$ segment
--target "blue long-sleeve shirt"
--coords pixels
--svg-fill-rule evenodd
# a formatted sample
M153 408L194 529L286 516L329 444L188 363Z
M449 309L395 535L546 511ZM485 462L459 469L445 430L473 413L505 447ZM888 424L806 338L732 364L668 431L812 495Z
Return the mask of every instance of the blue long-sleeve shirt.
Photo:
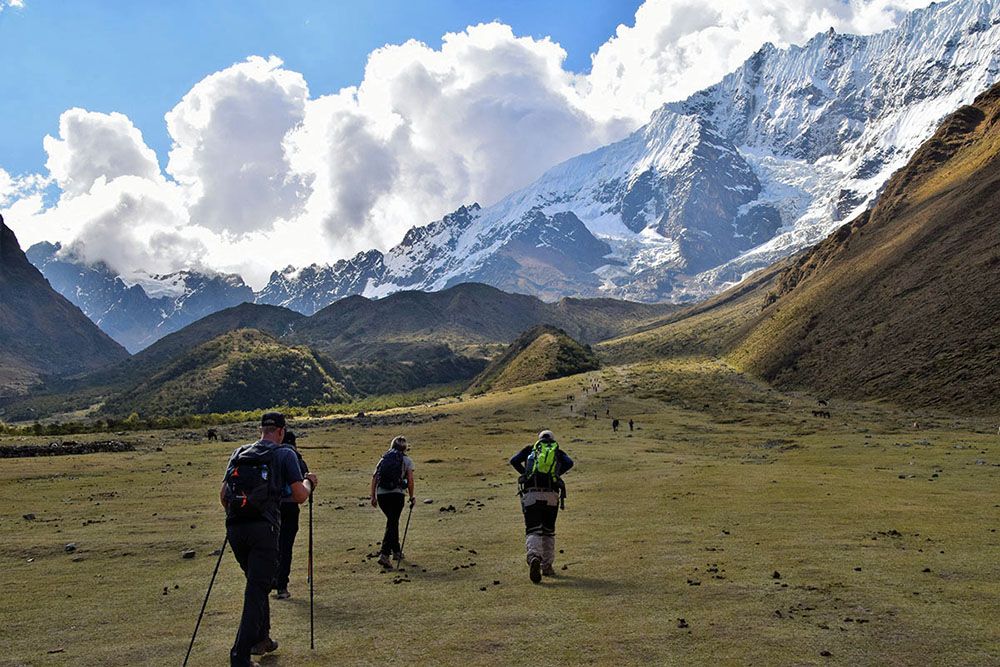
M525 474L528 468L527 464L532 454L533 449L533 445L528 445L511 457L509 461L510 465L520 474ZM566 473L573 467L574 463L567 453L560 448L556 452L556 475L560 476Z

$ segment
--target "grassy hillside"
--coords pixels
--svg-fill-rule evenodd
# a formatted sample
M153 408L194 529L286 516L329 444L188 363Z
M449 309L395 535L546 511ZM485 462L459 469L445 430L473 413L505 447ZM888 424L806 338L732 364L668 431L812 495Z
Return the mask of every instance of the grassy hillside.
M718 356L722 355L740 341L759 316L775 280L790 260L786 260L758 272L739 285L704 302L682 309L662 322L653 325L633 334L605 341L596 345L595 350L606 364L620 364L668 358Z
M377 359L370 362L342 367L353 387L361 394L368 396L392 394L411 391L437 385L453 385L464 386L488 365L485 359L452 354L450 351L446 354L428 357L419 361L395 361L387 359Z
M136 386L111 398L103 408L106 413L116 415L136 412L144 416L193 414L258 409L284 405L297 406L342 401L350 397L342 383L345 378L335 366L316 357L309 349L284 345L273 337L252 329L241 329L220 336L194 348Z
M182 353L221 335L240 329L254 329L278 338L290 333L298 323L305 319L303 315L283 307L248 303L244 303L237 306L220 311L205 317L159 340L134 356L130 361L131 366L146 372L172 360Z
M587 343L657 322L678 309L670 304L642 304L609 299L564 299L551 305L531 296L507 293L481 284L462 284L438 293L401 292L376 301L357 296L344 299L308 318L284 308L247 303L210 315L170 335L123 362L78 377L57 379L0 409L0 416L12 422L49 417L80 419L94 413L105 401L117 412L130 412L124 398L142 399L141 393L153 387L151 381L182 355L220 335L246 327L270 334L286 345L304 346L343 369L358 394L366 396L406 393L432 386L468 383L521 332L540 323L555 323ZM8 364L0 373L11 385L24 382Z
M588 346L584 346L571 338L563 331L552 326L540 325L525 332L499 357L492 362L474 381L469 389L469 393L483 393L487 391L498 391L599 369L597 357Z

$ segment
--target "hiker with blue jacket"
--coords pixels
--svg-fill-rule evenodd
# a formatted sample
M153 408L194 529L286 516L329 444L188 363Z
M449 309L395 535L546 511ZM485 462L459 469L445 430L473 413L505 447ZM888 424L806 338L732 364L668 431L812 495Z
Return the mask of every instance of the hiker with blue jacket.
M391 569L393 557L399 562L404 558L399 541L399 521L404 505L406 496L408 492L410 505L414 504L414 463L405 453L409 447L405 436L396 436L391 442L390 448L381 458L373 474L371 484L371 503L373 507L379 507L386 518L386 526L381 545L378 563L385 568Z
M281 413L273 412L262 415L260 437L257 442L236 448L230 459L220 492L220 500L226 511L227 540L246 578L243 607L239 629L230 653L230 667L252 667L259 664L251 661L251 655L260 655L276 650L279 644L270 637L270 625L268 596L278 570L281 517L280 502L286 492L295 503L306 502L316 486L318 477L312 473L302 474L295 451L281 445L285 435L285 418Z
M511 458L509 462L519 474L519 493L525 522L527 559L530 580L536 584L540 583L543 576L554 576L555 542L555 525L561 502L565 495L565 486L560 477L573 467L574 462L558 445L551 430L543 430L534 444L526 446Z

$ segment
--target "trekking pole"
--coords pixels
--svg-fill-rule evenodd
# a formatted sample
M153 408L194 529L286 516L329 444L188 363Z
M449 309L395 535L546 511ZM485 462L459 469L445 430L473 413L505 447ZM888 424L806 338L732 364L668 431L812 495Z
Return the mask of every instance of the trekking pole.
M400 546L400 556L397 560L396 570L398 571L400 566L403 552L403 548L405 544L406 539L414 505L411 501L408 517L404 531L404 534L402 542Z
M313 560L313 496L310 492L309 501L309 534L308 557L308 573L310 601L310 649L315 651L314 636L314 583Z
M209 597L228 542L228 533L219 552L219 557L216 563L205 598L198 617L196 624L183 664L186 667L190 656L201 621L206 608Z

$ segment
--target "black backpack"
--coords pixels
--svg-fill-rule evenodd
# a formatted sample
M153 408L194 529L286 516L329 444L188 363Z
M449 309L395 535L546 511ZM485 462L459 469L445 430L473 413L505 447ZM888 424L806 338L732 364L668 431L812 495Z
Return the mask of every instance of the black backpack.
M393 448L386 452L382 457L377 467L377 473L379 478L378 486L385 489L397 489L406 488L408 484L405 475L405 465L403 452Z
M274 511L281 499L281 489L278 485L275 462L277 448L267 447L258 442L241 450L227 472L224 480L227 500L227 518L236 521L244 521L268 519L268 510Z

